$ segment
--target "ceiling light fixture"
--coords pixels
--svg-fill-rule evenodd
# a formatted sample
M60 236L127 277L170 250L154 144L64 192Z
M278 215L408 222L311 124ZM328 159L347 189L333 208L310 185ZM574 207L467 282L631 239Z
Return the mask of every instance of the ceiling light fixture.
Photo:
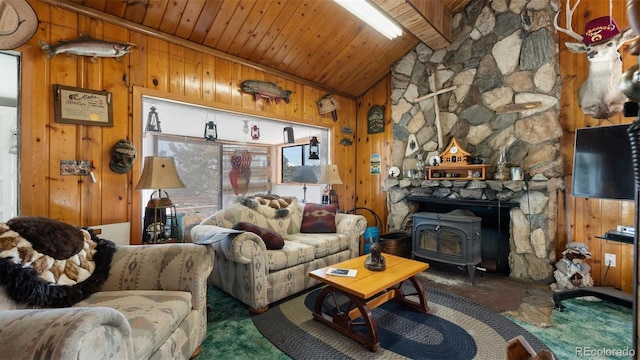
M375 7L365 0L333 0L338 4L384 35L391 40L403 34L402 29L389 19L386 15L382 13Z

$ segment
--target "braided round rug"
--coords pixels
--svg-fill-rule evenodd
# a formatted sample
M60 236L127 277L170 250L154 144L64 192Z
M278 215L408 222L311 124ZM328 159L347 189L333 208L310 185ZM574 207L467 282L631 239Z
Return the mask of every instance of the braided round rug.
M404 358L417 359L485 359L492 360L504 358L507 341L519 335L523 335L536 352L548 348L528 331L501 315L485 307L463 297L436 289L425 287L430 313L423 315L396 302L390 301L372 311L378 328L381 347L377 352L373 353L359 343L341 334L337 331L313 319L312 312L316 297L320 289L309 291L273 306L266 312L252 317L254 323L263 336L293 359L400 359Z

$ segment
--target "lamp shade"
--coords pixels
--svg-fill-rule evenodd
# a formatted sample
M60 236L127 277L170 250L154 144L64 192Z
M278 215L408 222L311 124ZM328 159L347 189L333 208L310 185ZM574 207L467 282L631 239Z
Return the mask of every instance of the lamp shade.
M173 157L167 157L149 156L144 159L143 171L139 181L135 188L136 190L149 189L185 188L185 186L177 173Z
M318 179L315 173L311 167L307 166L301 166L296 173L291 179L291 181L301 183L317 183Z
M337 165L331 164L323 167L318 183L325 184L343 184L338 169Z

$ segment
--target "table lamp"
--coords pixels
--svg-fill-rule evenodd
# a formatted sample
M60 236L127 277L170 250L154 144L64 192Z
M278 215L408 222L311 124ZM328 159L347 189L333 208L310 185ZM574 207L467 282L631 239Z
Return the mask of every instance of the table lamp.
M336 164L331 164L323 167L320 178L318 183L322 183L327 184L324 191L323 199L323 203L331 204L335 204L337 209L339 209L339 202L337 194L334 190L332 184L343 184Z
M301 166L296 173L290 180L294 182L303 183L303 198L302 203L306 203L306 189L307 191L306 183L317 183L318 179L315 173L311 167L307 166Z
M179 239L178 225L175 207L168 195L163 189L174 188L184 188L185 186L177 173L173 157L148 156L144 158L143 172L134 190L154 189L146 206L145 211L143 231L143 240L150 243L167 242ZM157 194L157 198L153 196Z

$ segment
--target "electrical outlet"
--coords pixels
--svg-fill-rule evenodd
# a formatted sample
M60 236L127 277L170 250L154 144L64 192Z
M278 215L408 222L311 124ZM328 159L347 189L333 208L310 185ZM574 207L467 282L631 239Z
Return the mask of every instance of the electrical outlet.
M616 256L615 254L605 253L604 260L604 264L605 266L616 267Z

